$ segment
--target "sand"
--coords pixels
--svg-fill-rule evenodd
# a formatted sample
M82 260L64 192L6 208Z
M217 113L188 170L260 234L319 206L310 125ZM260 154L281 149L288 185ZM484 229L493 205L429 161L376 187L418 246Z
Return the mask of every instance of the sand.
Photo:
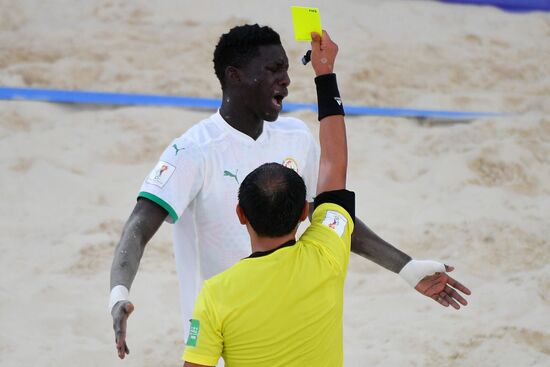
M345 366L550 366L550 25L549 13L510 14L491 7L456 6L426 1L318 1L313 3L320 8L324 26L341 47L336 69L346 104L502 112L511 113L508 117L479 119L458 123L372 116L347 118L350 150L350 186L358 195L357 213L377 233L414 257L440 260L455 266L454 276L472 289L469 306L459 311L444 308L411 290L398 276L352 254L345 293ZM121 363L116 356L107 304L111 257L142 180L170 140L210 113L176 108L75 106L21 101L0 101L0 190L2 201L0 228L0 366L122 366L180 365L182 338L170 225L164 225L148 246L130 296L137 307L129 323L130 356ZM291 63L290 102L314 102L311 69L298 63L307 45L293 42L289 1L265 2L240 0L228 2L153 1L60 1L50 2L0 0L0 85L220 97L220 92L211 62L213 48L220 34L234 25L252 21L270 25L280 32ZM305 111L294 113L316 131L315 114Z

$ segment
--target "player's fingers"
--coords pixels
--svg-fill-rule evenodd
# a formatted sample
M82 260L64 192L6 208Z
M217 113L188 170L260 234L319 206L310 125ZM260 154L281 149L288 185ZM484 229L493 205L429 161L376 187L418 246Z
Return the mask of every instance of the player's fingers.
M126 349L125 344L124 338L119 338L116 347L119 359L124 359L126 353L125 352Z
M116 334L116 344L117 350L118 350L122 349L124 344L125 344L125 336L126 338L125 332L121 331L118 331Z
M435 295L430 298L434 299L437 302L445 307L448 307L449 305L449 303L443 298L438 295Z
M127 345L126 340L127 320L134 308L132 304L128 302L128 305L125 305L125 312L120 321L118 327L116 331L116 337L118 354L119 358L124 359L125 355L129 353L129 349Z
M467 295L471 295L471 291L466 287L462 284L451 277L448 277L448 279L447 283L454 288L457 289Z
M117 349L118 355L120 359L124 359L125 355L128 354L129 354L129 349L125 340L125 334L121 333L121 334L118 339L116 347Z
M444 291L440 293L440 297L443 299L450 305L457 310L460 309L460 305L454 300Z
M454 267L450 265L444 264L446 271L449 272L453 271L455 269Z
M448 286L446 286L445 291L449 296L463 305L465 306L469 303L457 292L452 288Z

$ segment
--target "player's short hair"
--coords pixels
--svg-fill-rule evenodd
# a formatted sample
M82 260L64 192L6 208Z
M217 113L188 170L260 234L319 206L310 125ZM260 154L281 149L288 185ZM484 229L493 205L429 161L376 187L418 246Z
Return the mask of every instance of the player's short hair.
M214 52L214 56L213 60L215 73L221 84L222 90L225 88L225 69L229 66L233 66L238 68L242 68L246 66L250 60L259 55L259 47L267 45L281 45L279 34L271 28L267 26L260 26L256 24L251 25L248 24L234 27L227 33L223 34L220 38Z
M300 175L293 170L277 163L266 163L257 168L248 175L240 185L238 197L240 207L252 227L258 235L265 237L280 237L293 231L299 223L300 217L305 204L306 194L306 186Z

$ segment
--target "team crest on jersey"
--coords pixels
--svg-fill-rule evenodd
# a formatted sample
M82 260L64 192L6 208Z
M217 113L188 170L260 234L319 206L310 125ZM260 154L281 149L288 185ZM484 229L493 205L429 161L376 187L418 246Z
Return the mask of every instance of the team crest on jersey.
M296 161L292 158L290 157L288 157L283 160L282 165L293 170L298 173L298 165Z
M146 181L147 183L155 185L162 188L170 178L174 172L176 168L172 165L168 163L163 161L159 161L153 170L148 177Z
M334 211L328 210L325 215L325 217L322 223L337 233L341 238L343 234L347 223L347 219L341 213Z

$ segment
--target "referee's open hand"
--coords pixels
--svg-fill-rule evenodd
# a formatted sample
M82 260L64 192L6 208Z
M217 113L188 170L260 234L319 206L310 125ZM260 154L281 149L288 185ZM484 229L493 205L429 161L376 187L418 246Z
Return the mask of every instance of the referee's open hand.
M115 334L115 341L118 354L120 359L124 359L126 354L130 352L126 342L126 336L127 320L130 315L133 311L134 307L132 303L128 301L118 301L113 307L111 312L113 319L113 327Z

